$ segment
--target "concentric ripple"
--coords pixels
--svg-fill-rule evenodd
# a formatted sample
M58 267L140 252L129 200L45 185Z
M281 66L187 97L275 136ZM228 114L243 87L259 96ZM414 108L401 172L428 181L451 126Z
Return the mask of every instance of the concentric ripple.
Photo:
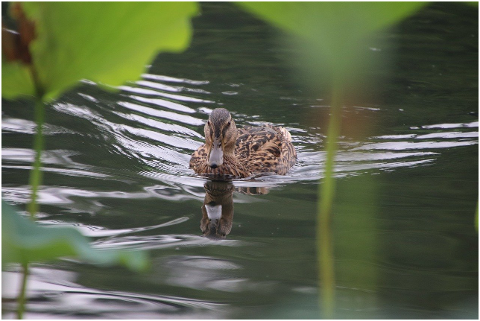
M44 171L64 176L116 180L127 182L136 180L139 175L157 182L157 186L165 186L171 192L165 193L165 188L145 187L145 192L91 191L72 192L72 188L67 186L45 186L41 191L40 203L55 203L72 195L83 197L161 197L172 200L172 194L188 194L198 198L201 194L194 188L203 186L204 179L197 176L188 167L191 153L203 143L203 126L211 110L218 106L209 89L209 81L177 78L164 75L144 74L143 79L131 84L119 87L120 94L106 95L95 88L96 84L89 82L76 95L55 103L51 107L55 113L62 114L68 119L67 124L46 123L45 134L59 140L73 137L74 145L57 149L47 149L43 155ZM372 136L361 142L353 142L340 138L335 170L338 176L357 175L366 171L392 170L396 168L418 166L432 163L443 150L478 144L478 122L463 123L429 124L404 129L402 134ZM240 180L235 183L239 186L274 186L301 181L317 181L321 179L325 154L322 150L324 136L316 131L289 123L281 125L289 129L298 153L298 162L287 176L272 175L251 180ZM3 146L3 169L28 170L33 159L32 149L9 146ZM32 136L35 126L31 121L5 116L2 123L4 135L14 134ZM111 159L108 165L89 160L88 156L75 149L75 143L91 144ZM247 115L231 111L239 126L260 124L269 121L256 115ZM27 201L25 187L5 187L4 194L13 201L21 204ZM75 123L88 123L88 127L68 126ZM368 108L369 112L379 112L380 108ZM122 167L115 167L116 161L127 165ZM368 107L356 107L360 111Z

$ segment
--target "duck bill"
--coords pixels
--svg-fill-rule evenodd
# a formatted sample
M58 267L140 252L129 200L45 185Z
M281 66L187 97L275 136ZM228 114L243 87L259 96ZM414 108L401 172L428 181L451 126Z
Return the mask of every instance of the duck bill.
M217 168L223 164L223 154L222 145L219 138L215 138L213 144L212 149L211 149L208 161L208 165L213 168Z

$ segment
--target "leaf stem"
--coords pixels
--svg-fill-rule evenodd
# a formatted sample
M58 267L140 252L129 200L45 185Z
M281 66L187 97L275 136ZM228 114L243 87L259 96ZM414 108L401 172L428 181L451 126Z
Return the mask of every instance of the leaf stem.
M34 139L34 145L35 157L32 170L30 174L30 178L29 182L32 189L31 199L27 209L30 214L31 218L33 219L38 211L38 206L37 202L38 194L38 189L40 185L42 180L41 161L41 156L44 145L43 128L44 119L45 115L45 107L41 99L37 98L35 105L35 113L36 131Z
M18 299L17 314L17 318L22 320L25 309L26 301L26 294L27 282L29 274L29 268L28 263L26 263L22 265L23 269L23 273L22 282L20 293Z
M44 146L43 127L45 115L45 106L42 99L44 92L38 78L35 68L31 64L30 69L31 75L35 85L36 92L36 96L34 110L34 117L36 125L36 132L34 138L34 142L33 146L35 153L33 168L30 173L29 183L32 189L30 202L27 206L27 209L30 214L30 218L34 220L39 208L37 201L38 195L38 189L41 184L42 179L41 164L41 156ZM26 291L29 273L29 266L27 262L22 265L23 269L23 273L21 289L18 299L17 318L22 320L25 309L26 303Z
M332 206L335 193L335 182L333 176L334 165L337 148L337 142L340 131L342 103L342 83L339 81L334 81L332 90L331 113L328 127L326 148L325 175L323 180L323 184L319 185L318 195L319 199L317 213L317 255L319 270L320 304L323 317L329 319L333 318L334 309L335 291L334 259L333 250L333 240L331 228L332 214Z

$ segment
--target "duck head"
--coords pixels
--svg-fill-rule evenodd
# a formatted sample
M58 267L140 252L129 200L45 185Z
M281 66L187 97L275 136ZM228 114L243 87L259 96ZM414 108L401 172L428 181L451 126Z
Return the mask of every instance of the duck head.
M207 156L208 165L212 168L216 168L222 166L225 157L233 157L238 133L235 123L230 113L225 108L218 108L213 110L204 128L207 151L208 155Z

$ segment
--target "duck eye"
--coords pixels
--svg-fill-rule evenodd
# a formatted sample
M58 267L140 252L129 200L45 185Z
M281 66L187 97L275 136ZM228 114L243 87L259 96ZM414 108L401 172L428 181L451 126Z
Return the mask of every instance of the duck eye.
M227 124L227 126L230 126L231 125L231 121L230 120Z
M211 124L211 123L208 119L207 124L209 127Z

